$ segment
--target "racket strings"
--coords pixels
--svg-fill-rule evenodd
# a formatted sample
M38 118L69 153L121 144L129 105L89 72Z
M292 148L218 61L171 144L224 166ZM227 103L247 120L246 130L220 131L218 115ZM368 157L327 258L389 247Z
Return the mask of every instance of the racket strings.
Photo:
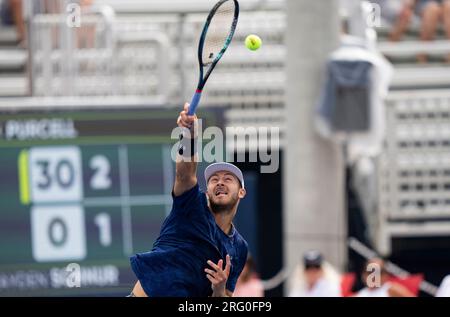
M218 8L213 17L208 28L204 44L202 58L202 62L204 66L211 64L218 56L224 47L228 45L227 41L232 33L234 28L233 24L235 15L235 2L230 0L225 2Z

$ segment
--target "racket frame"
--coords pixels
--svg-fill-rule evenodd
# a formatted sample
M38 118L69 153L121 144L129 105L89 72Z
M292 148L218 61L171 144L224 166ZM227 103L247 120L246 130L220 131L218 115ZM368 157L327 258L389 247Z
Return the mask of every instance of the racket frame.
M188 115L193 115L200 101L202 92L205 85L208 79L218 62L220 60L230 44L234 35L238 20L239 14L239 4L237 0L221 0L215 4L209 13L203 28L200 38L198 48L199 77L198 84L194 95L191 101L188 113ZM229 35L226 39L224 45L221 50L210 64L205 64L203 61L203 48L209 26L215 14L221 5L227 1L233 1L235 5L234 10L234 16ZM208 69L205 74L204 69L208 65L210 65Z

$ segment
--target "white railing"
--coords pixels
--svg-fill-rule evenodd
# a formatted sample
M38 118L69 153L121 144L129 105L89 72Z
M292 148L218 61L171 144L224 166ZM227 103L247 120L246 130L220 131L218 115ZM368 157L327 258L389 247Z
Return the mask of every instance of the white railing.
M114 28L115 24L114 13L110 10L101 10L96 14L83 15L81 28L69 27L66 23L66 16L61 14L41 14L34 16L32 22L31 79L34 96L138 96L151 97L167 101L169 64L167 54L170 50L170 43L163 33L141 33L129 38L118 37ZM152 55L154 58L145 58Z
M117 12L125 14L133 13L185 13L208 12L214 3L214 1L196 0L153 0L149 1L145 0L96 0L96 4L108 5L114 8ZM247 0L243 1L240 1L240 8L242 11L265 10L282 10L285 6L285 0Z
M378 210L378 229L376 239L381 252L390 253L391 237L416 237L434 235L450 235L450 90L423 90L413 92L405 91L391 92L387 102L387 116L385 149L379 159L379 170L378 181L379 187Z

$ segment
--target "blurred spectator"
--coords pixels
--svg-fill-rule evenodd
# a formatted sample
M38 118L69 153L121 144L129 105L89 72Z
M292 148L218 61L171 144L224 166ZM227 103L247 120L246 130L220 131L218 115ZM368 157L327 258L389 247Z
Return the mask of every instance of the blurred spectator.
M390 0L371 0L371 2L379 5L381 10L381 15L383 19L391 25L391 29L389 33L389 39L392 41L399 41L402 37L406 31L410 23L414 13L414 0L398 0L394 1Z
M77 31L77 47L82 49L93 48L95 47L95 26L91 25L82 25ZM81 8L81 15L90 13L92 4L93 4L93 0L80 0L79 4Z
M438 25L442 20L445 32L448 38L450 39L450 0L417 0L417 4L416 9L417 13L421 18L421 25L420 36L421 40L426 41L430 41L434 39L436 34ZM421 54L417 57L419 62L424 63L427 61L427 54ZM450 62L450 54L447 57L447 62Z
M244 267L242 272L238 279L233 296L234 297L264 297L264 290L263 285L256 271L256 267L253 258L249 256Z
M324 261L322 254L316 250L312 250L305 253L303 257L303 267L298 267L294 274L294 279L292 288L288 295L291 297L341 297L340 284L340 277L332 267Z
M22 47L26 47L26 30L23 15L22 0L3 0L1 3L0 13L1 17L1 20L4 25L15 25L17 32L19 42Z
M384 261L378 258L367 261L366 270L362 273L363 281L367 286L361 290L355 295L358 297L414 297L414 294L405 287L396 282L388 281L390 274L386 270L384 265ZM376 274L378 271L380 275L376 277L372 274ZM372 270L372 267L377 269ZM376 279L372 279L373 276Z
M436 297L450 297L450 275L447 275L443 280L436 294Z
M44 0L43 3L44 8L44 12L50 14L56 14L65 12L66 11L62 8L63 2L60 0Z

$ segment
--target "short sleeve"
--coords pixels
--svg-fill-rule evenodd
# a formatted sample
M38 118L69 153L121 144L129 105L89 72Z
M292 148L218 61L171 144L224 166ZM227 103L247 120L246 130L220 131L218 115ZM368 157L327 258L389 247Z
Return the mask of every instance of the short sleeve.
M186 191L182 194L178 196L174 195L173 191L172 190L173 206L173 210L177 212L186 213L190 210L190 209L195 208L200 204L201 204L201 195L204 194L200 191L198 183L190 189Z

